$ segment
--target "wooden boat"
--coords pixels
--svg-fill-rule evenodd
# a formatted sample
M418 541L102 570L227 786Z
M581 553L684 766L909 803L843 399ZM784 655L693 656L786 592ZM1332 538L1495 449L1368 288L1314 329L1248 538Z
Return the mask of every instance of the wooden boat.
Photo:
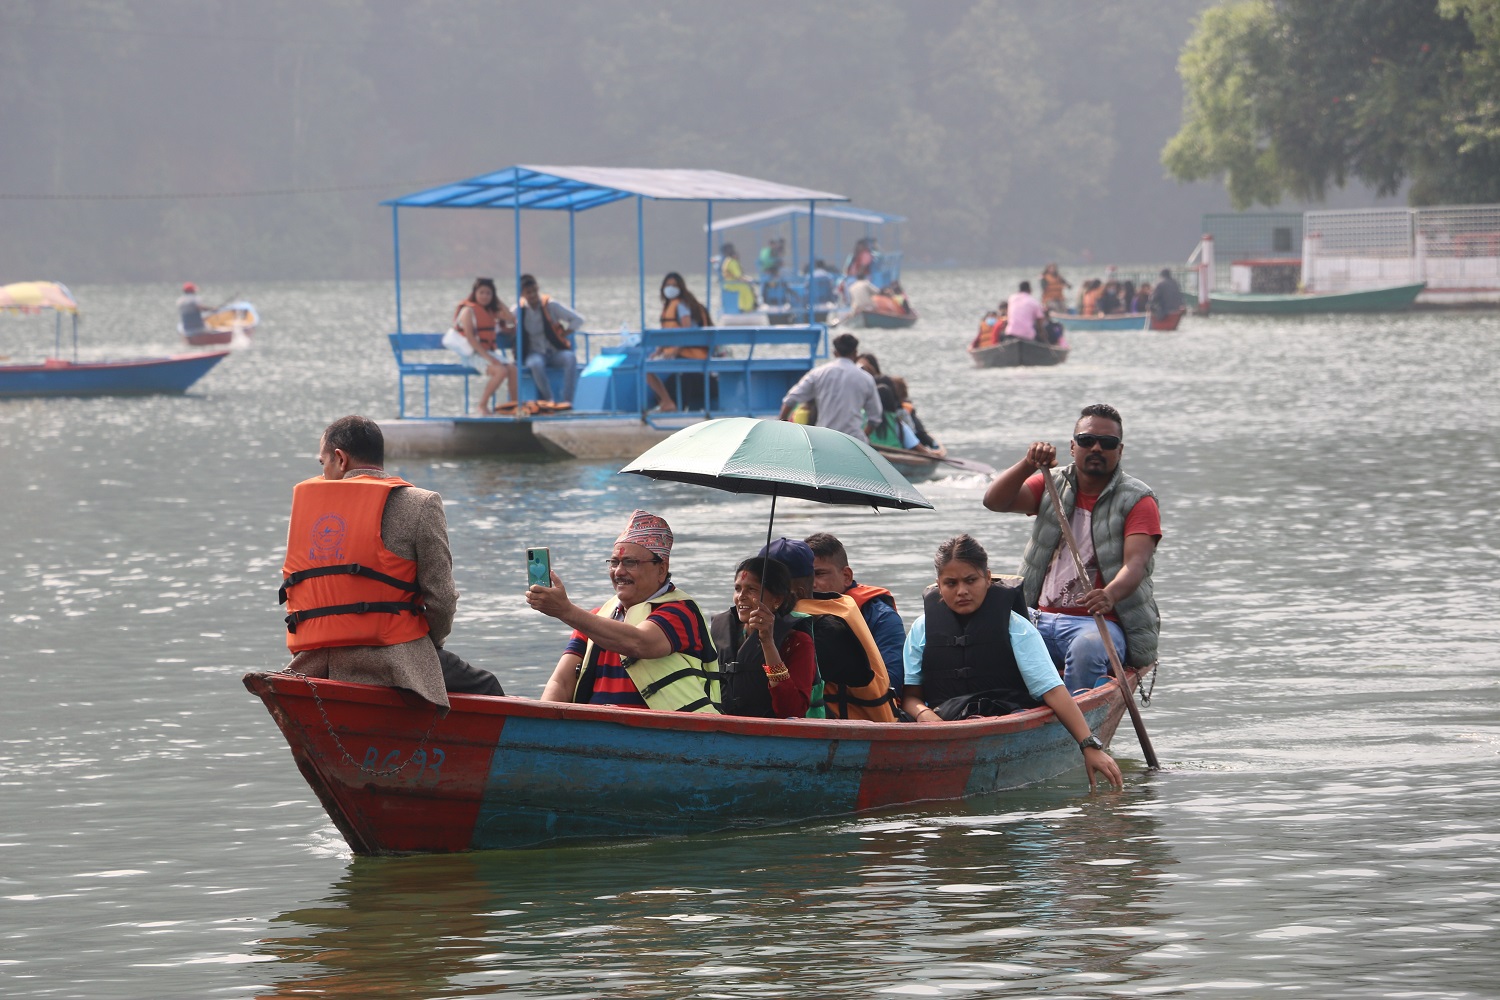
M205 331L189 334L179 328L188 344L195 346L228 345L233 340L236 325L246 337L252 336L258 324L258 313L252 303L242 300L228 303L216 311L204 316Z
M230 352L197 352L170 356L86 362L50 358L38 363L0 365L0 397L13 397L182 394Z
M1065 362L1071 350L1065 341L1057 345L1050 345L1031 340L1003 336L999 344L982 347L969 347L969 354L977 367L1020 367L1057 365Z
M245 687L262 699L290 745L297 766L354 852L361 855L527 848L567 841L650 838L779 825L888 807L965 798L1039 783L1082 766L1075 740L1045 706L1008 716L925 725L833 720L775 720L539 702L520 698L451 695L451 712L439 719L434 707L396 688L304 678L286 673L251 673L244 676ZM1091 728L1108 743L1125 711L1124 692L1112 680L1076 698Z
M1410 307L1425 287L1425 282L1337 293L1297 293L1283 294L1211 292L1209 298L1210 312L1281 315L1319 313L1405 310Z
M844 325L867 328L890 329L903 329L912 327L918 321L918 316L915 312L893 313L879 311L864 310L851 314L840 325Z
M998 471L984 463L948 455L945 450L937 455L919 450L872 445L875 451L897 468L907 480L913 482L939 474L965 473L992 476Z
M1149 313L1128 313L1087 316L1068 314L1055 316L1069 331L1130 330L1175 331L1185 313L1185 308L1157 319Z

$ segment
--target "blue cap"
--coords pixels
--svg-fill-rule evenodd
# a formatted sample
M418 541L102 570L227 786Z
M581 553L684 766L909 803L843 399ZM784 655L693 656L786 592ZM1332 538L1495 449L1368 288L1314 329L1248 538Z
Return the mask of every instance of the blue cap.
M814 552L804 541L780 537L761 549L758 555L775 559L786 565L793 579L813 577L815 573L814 564Z

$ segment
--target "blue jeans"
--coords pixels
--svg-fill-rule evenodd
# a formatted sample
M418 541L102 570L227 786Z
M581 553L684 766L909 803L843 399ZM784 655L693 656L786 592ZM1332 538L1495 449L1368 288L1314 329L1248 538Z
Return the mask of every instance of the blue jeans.
M525 361L534 381L538 398L544 400L552 400L551 388L547 373L547 368L560 369L564 372L563 401L573 402L578 376L578 363L576 355L572 350L553 347L549 345L542 351L534 351L527 354Z
M1036 625L1056 666L1063 672L1064 685L1069 692L1090 689L1101 683L1109 674L1108 655L1094 620L1090 617L1038 612ZM1123 663L1126 648L1124 630L1116 621L1105 621L1117 651Z

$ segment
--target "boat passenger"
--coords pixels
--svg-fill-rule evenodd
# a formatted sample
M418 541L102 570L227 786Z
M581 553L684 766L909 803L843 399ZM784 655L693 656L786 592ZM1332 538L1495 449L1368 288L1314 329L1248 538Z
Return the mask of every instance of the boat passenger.
M875 240L870 237L863 237L857 240L849 257L846 262L844 271L845 275L857 280L864 280L869 278L875 262L876 257Z
M572 602L558 574L552 573L552 587L530 586L525 596L528 606L574 629L540 700L714 714L721 699L719 672L707 622L695 600L672 584L669 561L674 537L665 519L637 509L614 545L607 564L614 596L590 613Z
M1079 313L1084 316L1094 316L1100 314L1099 301L1103 293L1103 282L1098 278L1086 280L1081 293Z
M1152 292L1149 303L1149 309L1154 319L1162 319L1185 308L1182 292L1170 269L1164 268L1160 271L1160 278Z
M1124 312L1124 305L1120 292L1120 284L1115 281L1110 281L1104 285L1102 292L1097 301L1098 312L1103 315L1112 315Z
M1041 327L1045 320L1045 310L1032 294L1029 281L1021 281L1018 287L1018 291L1009 297L1007 312L1007 335L1015 338L1027 340L1036 340Z
M1040 279L1041 299L1044 308L1054 308L1065 311L1065 290L1072 287L1070 283L1060 275L1057 263L1050 263L1045 266Z
M910 400L908 385L904 377L896 376L890 379L896 398L901 408L901 420L910 430L916 442L907 447L939 456L946 455L946 448L926 430L916 410L915 404Z
M743 268L738 258L734 244L725 242L720 249L720 278L722 291L737 295L738 311L742 313L753 312L757 303L754 288L744 277Z
M758 255L757 265L763 280L776 280L784 263L785 239L780 237L771 237Z
M1062 670L1069 691L1091 688L1105 679L1110 660L1092 616L1103 615L1114 646L1127 666L1144 667L1155 663L1160 621L1152 586L1154 553L1161 537L1160 510L1152 489L1119 469L1123 454L1122 419L1115 407L1097 403L1082 408L1069 446L1073 464L1055 469L1057 452L1050 443L1033 442L1022 459L995 478L986 491L983 504L992 511L1021 513L1036 517L1021 565L1027 605L1037 608L1037 625L1058 668ZM1041 479L1044 474L1052 476L1082 554L1087 576L1080 580L1063 539L1057 513Z
M495 412L490 401L503 383L507 387L508 401L503 408L514 409L517 397L516 382L517 368L507 359L501 338L504 334L515 330L515 318L499 296L492 278L480 277L475 280L468 297L455 307L453 327L443 338L444 346L460 356L469 367L488 378L478 403L481 415L492 416Z
M733 607L711 618L710 631L719 660L722 697L721 714L769 718L802 718L808 715L817 670L810 616L794 612L788 568L776 559L753 557L740 562L735 572Z
M1002 301L998 305L996 309L984 315L981 319L977 333L970 345L971 349L979 349L998 345L1006 329L1007 324L1008 302Z
M1134 313L1145 313L1149 311L1150 300L1153 289L1149 282L1143 282L1136 290L1134 297L1130 304L1130 311Z
M984 548L971 537L963 533L940 544L934 562L938 582L924 593L924 612L913 624L904 648L905 680L903 707L918 723L932 724L979 716L1004 715L1045 704L1080 745L1092 789L1096 774L1117 788L1123 784L1119 768L1098 739L1056 672L1040 635L1028 619L1021 591L992 580Z
M176 302L176 307L179 313L179 323L184 334L196 334L206 332L204 318L208 308L203 305L199 297L196 284L192 282L185 282L182 287L182 294Z
M494 676L441 649L451 630L457 600L442 497L383 471L384 437L375 421L354 414L335 421L322 433L318 456L323 474L295 486L280 598L287 606L287 646L294 655L286 670L308 676L405 688L446 711L448 690L482 694L504 694Z
M878 290L872 282L864 278L846 282L844 287L848 298L849 312L842 322L855 319L862 313L879 311L877 301Z
M661 329L673 329L710 327L714 324L707 309L693 296L681 274L670 271L664 278L660 287L662 309L659 321ZM669 346L656 349L651 355L651 359L675 359L706 360L710 354L706 346ZM677 411L676 402L664 382L654 373L647 372L647 381L657 400L657 409L663 413ZM702 391L703 380L700 374L691 380ZM684 390L694 387L684 384Z
M518 345L524 349L519 353L532 376L538 400L554 402L547 370L554 369L561 370L563 377L562 400L556 401L558 409L571 407L579 374L579 366L571 334L581 328L585 321L581 315L539 291L538 279L529 274L521 276L520 289L522 299L518 306Z
M779 419L788 421L797 405L804 403L815 403L817 425L832 428L864 441L879 425L882 409L875 381L871 375L857 366L858 340L853 334L843 333L833 338L832 345L835 356L832 362L813 369L803 376L783 398Z
M905 640L905 627L891 592L882 587L858 583L849 564L846 550L840 539L831 533L819 532L804 539L814 556L814 592L842 594L855 602L876 645L892 691L899 703L903 665L902 652Z

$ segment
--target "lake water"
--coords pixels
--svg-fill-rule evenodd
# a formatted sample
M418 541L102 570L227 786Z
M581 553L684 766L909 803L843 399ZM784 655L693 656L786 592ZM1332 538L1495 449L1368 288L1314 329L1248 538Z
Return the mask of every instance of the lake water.
M1147 773L1127 724L1114 743L1128 777L1124 793L1089 795L1081 771L1036 789L955 805L676 842L412 859L353 859L297 770L269 716L238 678L285 662L276 594L291 484L312 474L319 430L344 412L395 413L386 284L284 284L239 288L262 312L260 333L183 398L0 401L0 994L10 997L753 997L1046 995L1057 997L1495 997L1500 936L1500 727L1496 723L1500 532L1491 509L1500 474L1500 314L1486 312L1359 317L1186 319L1180 333L1076 333L1072 358L1058 369L974 370L962 351L979 312L1019 275L911 273L918 327L861 335L889 371L907 375L925 422L956 454L1005 467L1035 438L1063 442L1080 405L1107 400L1125 414L1126 468L1160 493L1165 531L1155 574L1164 620L1161 675L1145 718L1165 768ZM496 672L511 693L536 695L561 650L563 631L524 606L524 547L544 543L578 602L606 593L601 561L632 507L663 512L676 530L675 577L710 608L728 606L731 565L760 544L768 502L613 474L617 465L497 460L392 462L405 478L444 494L462 601L451 647ZM777 522L790 535L830 529L844 538L860 580L890 586L910 621L938 541L962 529L975 534L1001 569L1015 565L1028 530L1026 519L984 512L980 479L960 476L921 484L938 510L895 514L785 503ZM174 348L173 288L79 287L86 349L121 354ZM579 307L603 330L632 315L624 282L584 284ZM408 325L435 330L462 287L422 282L408 290ZM0 317L0 353L22 335L51 341L50 322Z

